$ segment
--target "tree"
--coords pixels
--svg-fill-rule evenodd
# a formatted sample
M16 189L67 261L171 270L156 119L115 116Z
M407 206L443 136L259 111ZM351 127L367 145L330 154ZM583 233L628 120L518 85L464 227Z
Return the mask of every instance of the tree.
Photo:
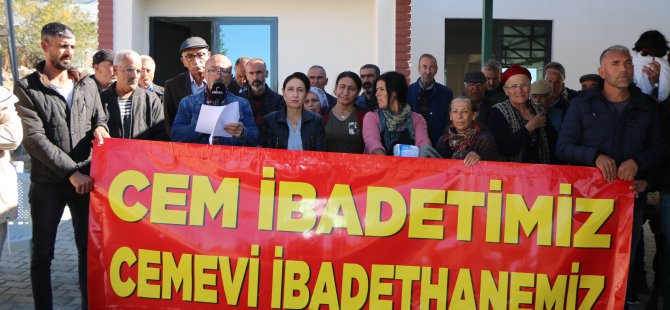
M98 27L93 16L83 11L71 0L52 0L48 1L30 0L12 0L12 6L14 17L14 22L17 58L18 65L33 68L37 62L44 59L44 55L40 47L40 32L43 25L55 21L61 22L72 28L76 37L75 62L77 66L89 67L91 52L97 49L98 43ZM6 15L3 4L1 9L0 28L7 29ZM8 64L7 44L3 41L3 64Z

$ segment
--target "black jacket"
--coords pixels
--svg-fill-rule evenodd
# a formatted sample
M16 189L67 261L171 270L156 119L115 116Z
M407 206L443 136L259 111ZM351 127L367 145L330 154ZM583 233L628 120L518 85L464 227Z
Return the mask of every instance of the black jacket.
M262 146L266 148L287 149L289 134L289 127L287 120L286 112L283 110L273 112L267 115L263 119L263 128L264 132L263 137ZM301 119L301 133L303 150L314 151L325 151L325 131L322 118L316 114L303 109Z
M285 108L285 101L283 97L277 93L272 90L266 83L265 85L265 91L262 96L263 102L261 109L262 110L258 110L254 103L252 93L251 86L247 86L247 90L238 95L246 99L250 102L254 116L256 120L256 124L259 129L262 125L262 118L270 113L275 111L279 111Z
M163 102L166 131L169 135L172 125L176 116L180 101L185 97L191 95L191 87L190 74L189 71L182 73L165 82Z
M162 103L155 93L147 91L141 87L137 87L133 92L131 97L132 107L131 119L132 121L130 137L133 139L152 140L169 140L165 129ZM110 136L117 138L123 138L123 130L118 103L118 95L116 92L116 81L111 86L101 93L101 100L107 116Z
M615 111L612 103L607 100L602 93L602 87L585 91L572 101L562 124L556 148L557 155L561 160L578 165L595 166L595 160L599 154L604 154L614 159L618 167L624 161L631 159L635 161L639 169L636 179L643 178L650 172L659 167L665 154L665 148L659 106L653 98L643 93L636 86L632 85L628 88L630 92L630 102L620 116Z
M78 169L83 173L87 174L90 169L90 159L92 148L93 133L94 129L101 126L106 128L106 117L100 99L96 83L90 77L84 77L80 79L75 71L68 72L70 77L74 80L74 84L71 109L67 104L65 99L54 89L46 75L42 74L45 64L43 60L37 67L37 71L17 81L14 87L14 92L20 101L16 104L17 111L22 121L24 136L23 144L30 155L32 164L31 177L32 182L59 184L68 183L67 177Z

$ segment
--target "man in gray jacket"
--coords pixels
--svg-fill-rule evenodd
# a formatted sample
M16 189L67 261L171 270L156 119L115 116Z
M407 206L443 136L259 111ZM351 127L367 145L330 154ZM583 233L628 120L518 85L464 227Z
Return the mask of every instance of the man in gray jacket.
M165 128L162 102L154 92L150 92L139 86L139 81L142 71L142 60L139 54L131 50L123 50L116 54L113 67L117 80L107 89L101 93L101 98L108 120L108 125L111 136L117 138L152 140L167 140L167 134Z
M52 309L53 303L51 281L51 261L53 260L57 229L66 205L70 208L79 260L79 283L82 296L82 308L87 309L87 245L89 194L93 187L93 180L89 177L92 142L95 137L99 145L109 136L106 127L106 119L95 82L89 77L79 78L78 72L72 68L75 44L75 36L69 27L61 23L55 22L44 25L41 31L41 46L46 60L38 64L35 72L16 82L14 91L19 100L16 107L23 126L25 148L31 157L32 167L29 197L33 227L31 262L31 280L35 309Z

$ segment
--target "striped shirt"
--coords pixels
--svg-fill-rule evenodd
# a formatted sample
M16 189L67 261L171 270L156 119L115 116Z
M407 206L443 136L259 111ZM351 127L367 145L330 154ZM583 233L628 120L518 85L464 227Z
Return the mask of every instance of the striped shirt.
M118 98L118 104L120 113L120 117L123 130L122 131L122 138L131 138L132 118L132 102L130 98L124 99Z

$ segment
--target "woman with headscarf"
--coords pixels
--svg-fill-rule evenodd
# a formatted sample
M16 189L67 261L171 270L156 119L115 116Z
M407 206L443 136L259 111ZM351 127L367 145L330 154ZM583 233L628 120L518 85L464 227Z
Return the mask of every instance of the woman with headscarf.
M328 103L327 98L324 91L316 87L310 87L305 100L304 108L309 111L321 115L322 107L327 107Z
M451 103L449 115L451 123L447 128L445 134L439 138L435 148L443 158L460 159L464 161L465 166L470 167L482 160L497 160L496 144L493 136L476 122L477 112L476 107L468 97L456 97Z
M668 61L665 57L670 49L668 42L663 34L655 30L651 30L643 33L636 42L633 48L632 60L634 67L634 82L644 93L651 95L659 101L665 101L670 95L670 65Z
M263 136L262 147L269 148L295 150L300 150L321 151L325 150L325 134L322 119L318 114L303 109L305 100L310 84L308 77L304 73L296 72L287 77L283 83L282 92L286 105L283 110L272 112L263 117Z
M432 145L428 136L426 120L419 114L411 111L406 99L408 87L404 74L393 71L381 74L376 83L376 97L379 105L379 109L366 114L363 123L363 136L365 143L365 153L381 155L393 155L393 149L396 144L414 145L420 148L426 145Z
M487 124L490 131L494 136L500 160L512 162L549 164L553 162L553 151L556 139L556 133L551 126L546 126L547 122L544 109L540 106L533 104L529 99L531 74L527 69L517 65L512 65L501 76L501 83L509 99L493 106L488 114Z

